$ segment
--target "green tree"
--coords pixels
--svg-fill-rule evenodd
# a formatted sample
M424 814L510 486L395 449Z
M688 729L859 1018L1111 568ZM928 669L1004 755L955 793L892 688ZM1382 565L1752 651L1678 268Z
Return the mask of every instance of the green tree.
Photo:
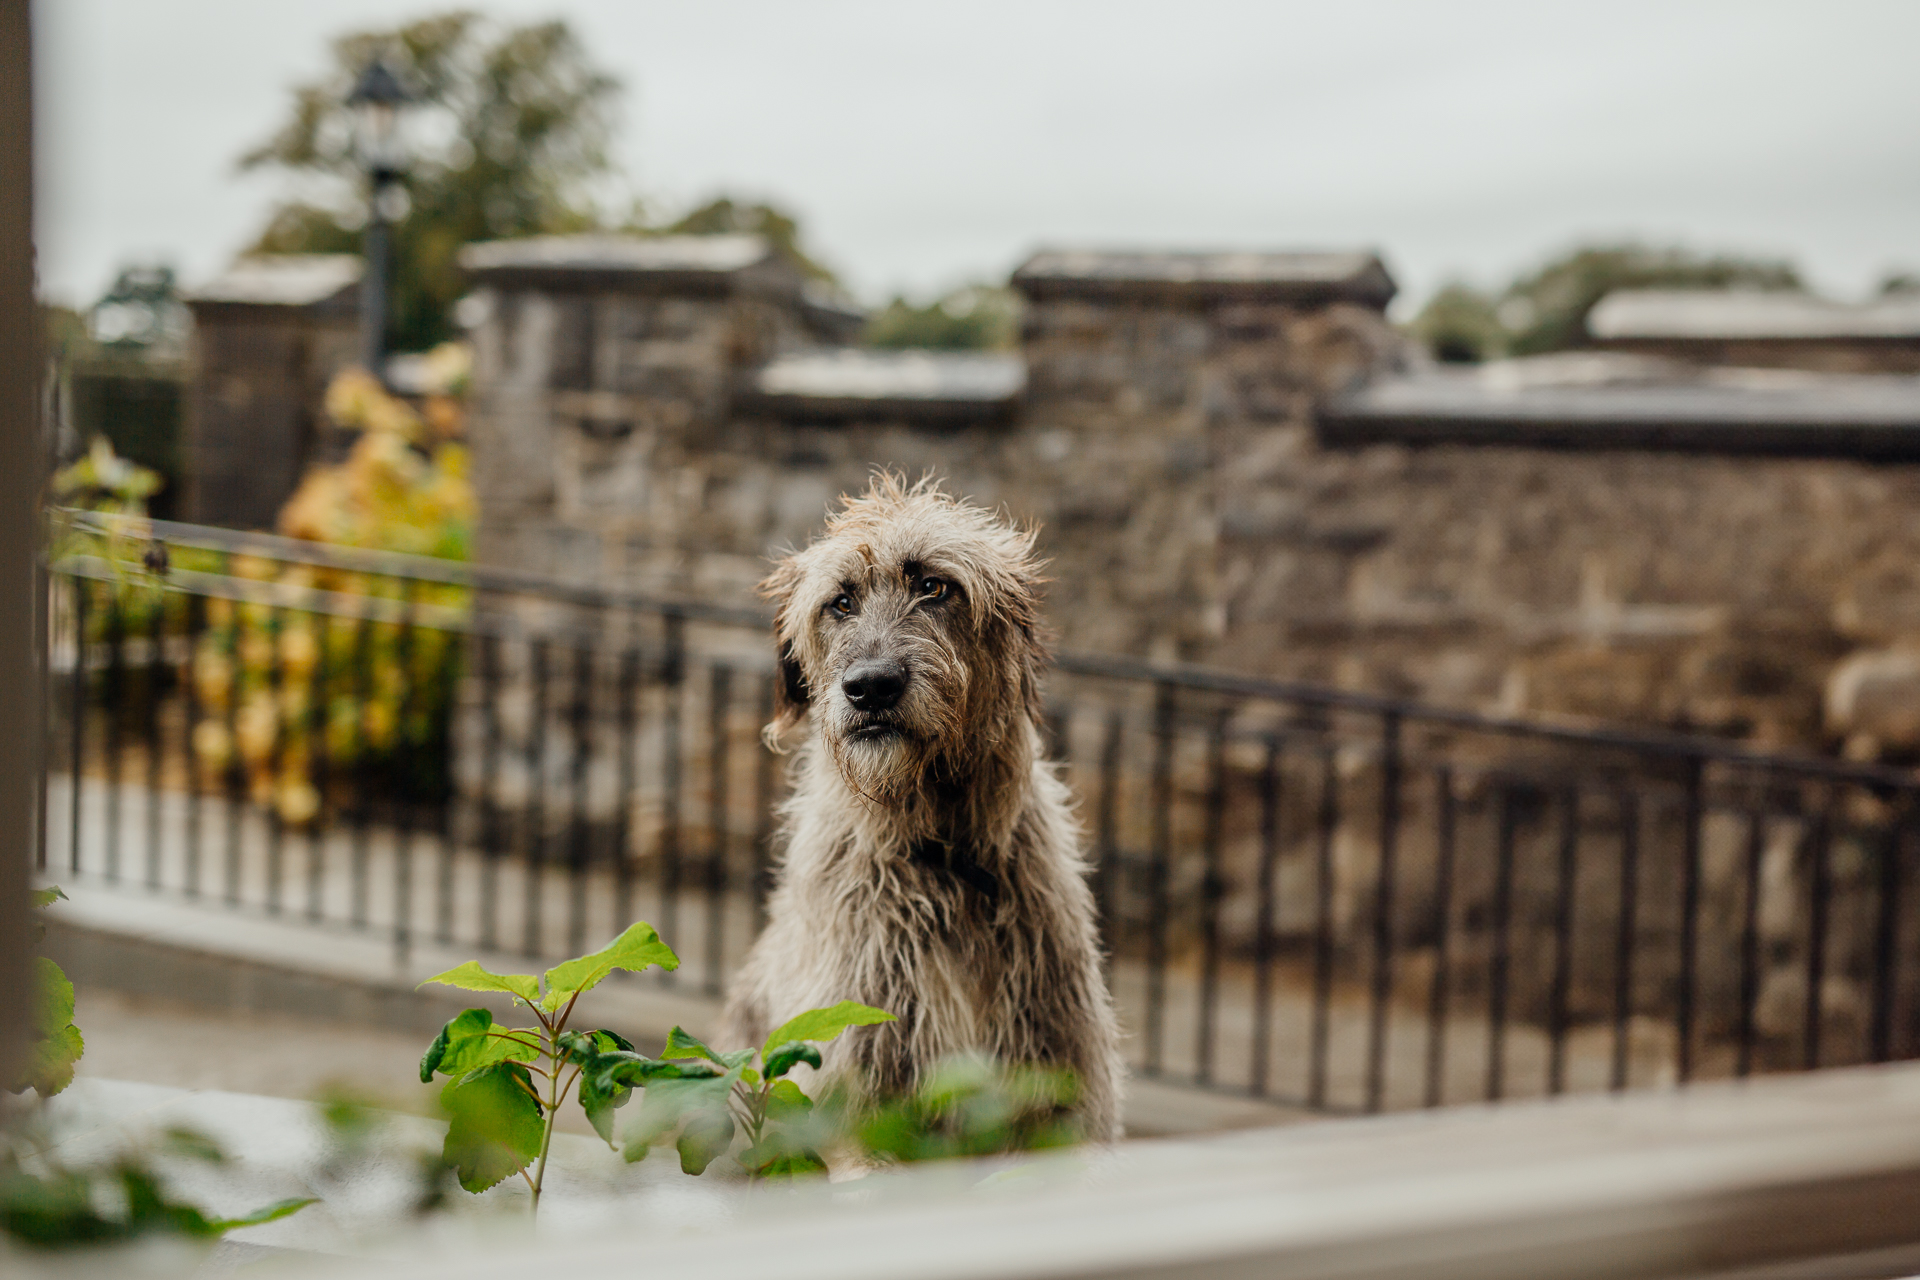
M1509 336L1500 321L1495 299L1469 285L1457 282L1445 286L1432 298L1408 326L1408 331L1425 344L1437 360L1448 363L1475 363L1505 354Z
M585 230L602 224L594 195L614 177L606 154L619 86L613 78L592 66L578 37L563 20L498 30L473 12L455 10L392 29L357 32L334 41L332 67L320 80L296 87L290 117L272 136L240 159L242 170L278 169L294 177L304 195L279 205L252 250L266 253L359 252L365 193L346 99L359 72L375 57L388 57L419 100L409 109L409 136L418 141L405 185L410 209L396 227L391 345L400 350L422 350L452 335L451 308L465 287L455 259L461 246L471 241Z
M925 305L915 305L899 295L870 319L863 337L866 345L882 348L923 348L957 350L1006 350L1018 343L1020 317L1018 297L1009 289L989 286L967 286Z
M1724 254L1704 255L1681 249L1618 244L1579 247L1516 279L1498 295L1490 297L1464 285L1451 285L1436 295L1408 327L1443 360L1482 359L1502 354L1529 355L1584 346L1588 339L1585 323L1589 310L1608 293L1627 288L1796 290L1804 287L1797 271L1789 262Z
M777 206L763 202L746 203L721 194L677 219L657 229L642 225L631 228L645 233L695 235L756 234L765 237L775 251L789 259L809 278L829 283L835 280L833 273L801 248L799 223L793 216Z

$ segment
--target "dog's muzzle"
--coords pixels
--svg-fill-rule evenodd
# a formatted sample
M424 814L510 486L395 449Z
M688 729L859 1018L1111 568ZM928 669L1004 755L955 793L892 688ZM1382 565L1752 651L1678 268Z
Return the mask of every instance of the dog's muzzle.
M894 659L865 659L851 665L842 678L841 688L850 706L858 712L873 715L887 711L897 705L906 691L909 677L905 665Z

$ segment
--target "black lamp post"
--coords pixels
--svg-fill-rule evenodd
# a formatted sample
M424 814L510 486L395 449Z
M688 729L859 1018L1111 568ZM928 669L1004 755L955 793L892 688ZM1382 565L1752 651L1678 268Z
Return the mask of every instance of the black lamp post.
M368 175L369 191L361 298L361 314L363 363L375 377L385 382L386 329L392 262L391 224L405 216L408 196L400 183L407 160L399 127L399 111L411 96L383 59L377 56L368 63L346 102L356 116L356 152Z

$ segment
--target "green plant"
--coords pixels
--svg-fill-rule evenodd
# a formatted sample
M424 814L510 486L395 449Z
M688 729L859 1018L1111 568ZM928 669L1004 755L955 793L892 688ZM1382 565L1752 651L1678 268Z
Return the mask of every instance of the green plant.
M536 1214L555 1120L569 1093L607 1053L632 1053L632 1044L610 1030L579 1032L567 1028L578 998L617 969L636 972L655 966L669 970L678 968L678 958L648 923L636 922L600 951L561 963L541 975L491 973L472 960L425 981L467 990L504 993L534 1013L538 1027L505 1028L484 1008L467 1009L443 1026L421 1061L420 1079L429 1084L437 1073L450 1079L441 1096L450 1121L442 1155L466 1191L479 1193L518 1173L527 1182ZM582 1083L578 1101L597 1130L606 1135L612 1110L627 1101L626 1093L601 1090L597 1076Z
M466 990L502 993L534 1013L538 1027L506 1028L486 1008L467 1009L445 1024L421 1061L421 1081L447 1077L441 1100L450 1122L441 1157L465 1190L478 1194L517 1174L527 1183L537 1213L555 1121L576 1084L578 1103L599 1136L635 1162L669 1140L677 1147L683 1172L700 1175L744 1133L748 1145L735 1158L752 1177L791 1175L824 1168L809 1119L814 1104L788 1075L796 1066L822 1063L818 1047L849 1027L892 1021L892 1014L850 1001L803 1013L777 1029L761 1048L720 1053L675 1026L659 1059L647 1057L614 1031L574 1031L568 1025L578 998L615 970L677 969L679 959L648 924L639 921L601 950L552 967L543 976L491 973L472 960L426 981ZM643 1104L616 1144L612 1120L637 1088L644 1091Z
M905 1162L1070 1146L1084 1137L1070 1110L1079 1093L1077 1077L1069 1070L1004 1065L982 1057L958 1057L943 1061L911 1095L886 1101L842 1122L868 1156Z
M314 1202L309 1197L283 1200L236 1219L211 1218L189 1203L171 1200L160 1177L139 1152L124 1152L102 1168L69 1168L43 1153L27 1132L31 1125L18 1115L7 1127L0 1148L0 1230L25 1244L42 1247L108 1244L159 1232L213 1240L228 1231L281 1219ZM40 955L36 959L35 1039L19 1077L8 1088L17 1095L31 1088L42 1103L67 1089L86 1046L74 1021L75 987L54 960ZM191 1130L176 1129L167 1133L163 1150L172 1155L218 1163L226 1158L215 1142ZM57 886L32 892L32 905L39 911L66 897ZM44 938L45 924L37 921L38 937Z
M30 1168L28 1159L11 1141L0 1155L0 1228L22 1243L43 1248L119 1243L152 1234L170 1234L205 1240L217 1239L228 1231L282 1219L314 1202L312 1198L288 1198L237 1218L211 1218L191 1204L170 1198L162 1178L139 1153L126 1153L102 1168L73 1169L43 1161L40 1169ZM191 1130L173 1130L167 1136L163 1150L176 1156L218 1163L227 1158L216 1144Z
M698 1175L731 1147L736 1131L744 1134L748 1145L734 1157L751 1178L792 1175L824 1169L820 1126L811 1122L814 1103L788 1075L802 1063L818 1069L823 1059L816 1044L830 1041L849 1027L895 1021L893 1014L851 1001L804 1012L773 1031L760 1048L718 1053L676 1025L658 1061L638 1055L602 1055L599 1089L645 1086L642 1108L622 1136L624 1153L629 1161L642 1159L652 1147L673 1139L684 1172Z
M75 1065L85 1052L84 1037L73 1021L76 994L72 983L55 961L43 955L35 957L34 1040L17 1077L7 1088L17 1095L30 1088L42 1098L49 1098L63 1091L73 1081ZM66 896L57 886L33 891L31 904L38 912ZM45 938L45 923L36 919L36 941Z

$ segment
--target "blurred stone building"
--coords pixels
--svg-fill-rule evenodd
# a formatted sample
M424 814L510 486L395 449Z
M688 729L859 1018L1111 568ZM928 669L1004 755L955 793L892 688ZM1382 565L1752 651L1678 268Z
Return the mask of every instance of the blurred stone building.
M1194 661L1512 713L1572 713L1894 756L1919 747L1920 591L1920 382L1894 375L1727 369L1643 354L1592 351L1460 370L1429 367L1384 318L1394 283L1371 253L1038 253L1012 277L1027 304L1021 350L1004 354L884 353L841 346L847 317L809 297L800 276L753 236L650 240L550 239L471 246L464 259L475 286L476 403L470 428L482 514L481 561L678 595L747 603L772 554L817 530L830 501L879 466L942 472L954 490L1038 523L1051 570L1049 617L1065 647Z

